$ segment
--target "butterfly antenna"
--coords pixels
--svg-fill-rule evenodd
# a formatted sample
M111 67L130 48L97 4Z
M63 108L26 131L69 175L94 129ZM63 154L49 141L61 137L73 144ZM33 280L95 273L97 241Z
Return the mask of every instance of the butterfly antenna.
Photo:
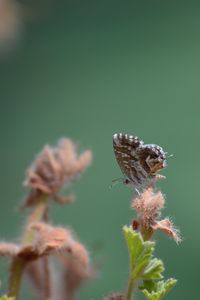
M171 154L168 154L168 152L165 152L166 157L167 159L173 157L175 155Z

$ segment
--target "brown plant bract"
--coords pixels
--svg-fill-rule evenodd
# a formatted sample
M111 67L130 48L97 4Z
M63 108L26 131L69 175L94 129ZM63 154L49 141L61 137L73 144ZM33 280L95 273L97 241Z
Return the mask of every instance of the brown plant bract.
M78 158L77 152L77 148L74 142L69 139L63 138L58 143L57 147L45 146L41 153L36 157L36 159L28 170L27 173L27 177L24 183L26 186L31 188L31 192L25 202L24 206L30 206L35 204L35 199L38 199L38 195L43 194L49 195L57 201L57 202L64 203L73 201L73 197L69 196L65 197L62 197L58 195L59 190L65 185L69 185L72 181L76 179L80 173L84 171L89 164L90 164L92 159L92 155L90 150L84 151Z
M152 230L152 233L157 230L159 229L166 233L168 235L172 237L176 242L180 242L181 241L180 232L174 227L172 222L167 218L160 220L159 219L161 215L161 209L164 207L165 201L163 194L159 191L158 192L154 192L153 188L147 188L142 194L135 198L132 202L131 207L135 209L138 215L136 220L133 221L133 229L137 230L140 226L142 230L143 231L148 230Z
M1 242L0 245L0 256L11 256L11 257L16 255L17 254L19 250L19 246L15 244L11 243L7 243Z
M46 271L44 257L43 259L39 259L30 263L27 267L26 272L34 288L34 289L37 299L43 300L46 299L46 291L52 289L51 285L51 281L50 284L46 277ZM47 284L51 286L47 288Z
M33 245L34 249L40 254L50 254L51 252L55 252L63 250L67 248L71 243L73 239L70 231L65 229L61 227L54 227L44 223L40 222L33 224L29 228L35 230L37 234L36 236L35 245Z
M84 246L73 238L72 232L61 227L53 227L44 223L36 223L31 225L31 229L35 230L38 234L33 247L36 252L39 253L40 257L46 255L51 254L55 254L59 259L62 263L63 269L63 275L61 279L61 283L63 283L58 293L63 295L62 299L65 299L67 293L67 299L73 299L74 296L77 290L85 280L91 278L92 276L88 252ZM44 276L42 268L43 268L43 261L39 260L30 265L28 272L32 281L38 292L40 299L44 299Z
M0 255L5 256L5 255L13 257L13 256L17 256L25 260L30 261L34 260L41 257L52 254L57 254L62 251L72 255L85 267L89 263L89 259L86 250L79 242L75 241L70 231L60 227L54 227L44 223L40 222L31 225L29 229L36 231L36 235L34 240L31 244L19 246L14 244L4 243L0 243Z
M155 230L161 229L159 230L161 230L165 233L170 236L178 243L182 241L182 240L179 229L178 230L175 226L174 228L173 222L168 218L166 218L162 220L156 222L156 224L151 227Z
M71 244L71 248L68 249L71 254L71 256L67 256L61 255L59 257L62 264L63 269L61 281L61 286L60 291L61 299L66 299L71 300L75 298L78 288L87 280L93 277L94 275L94 271L89 262L89 257L87 252L84 246L79 243L75 241Z

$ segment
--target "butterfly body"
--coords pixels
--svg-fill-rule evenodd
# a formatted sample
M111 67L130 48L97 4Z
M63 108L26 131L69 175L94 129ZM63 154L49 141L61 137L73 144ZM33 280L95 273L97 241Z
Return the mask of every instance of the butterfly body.
M122 172L125 176L125 183L132 185L134 188L138 188L153 185L159 176L158 172L166 166L166 155L161 146L153 144L146 144L136 136L125 134L119 133L113 134L113 146L116 158Z

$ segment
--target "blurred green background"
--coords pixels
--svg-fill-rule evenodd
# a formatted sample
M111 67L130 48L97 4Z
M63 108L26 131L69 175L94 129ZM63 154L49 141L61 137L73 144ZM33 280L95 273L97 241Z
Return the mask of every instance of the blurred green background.
M92 259L100 258L103 263L98 277L84 286L79 294L78 300L97 300L114 291L122 291L126 286L128 270L128 258L126 246L121 231L123 225L128 224L135 214L130 208L131 190L122 184L109 188L111 181L121 176L121 172L115 160L112 148L112 135L116 132L125 132L138 135L147 143L156 143L175 156L168 161L168 168L162 172L168 178L159 184L167 199L166 207L163 214L171 217L181 230L184 240L179 246L163 234L156 234L157 247L156 254L164 261L166 268L166 277L172 276L180 281L166 299L197 299L199 284L199 252L200 248L199 221L200 201L198 191L199 182L200 116L200 2L171 0L165 1L150 0L130 1L106 0L96 1L60 0L53 2L44 1L48 9L33 21L25 21L22 37L16 48L0 57L0 97L1 101L0 120L1 143L0 152L0 187L1 195L0 218L0 239L17 241L23 228L26 213L17 212L18 205L26 194L26 190L22 186L25 171L35 156L41 149L45 143L55 144L60 137L67 136L79 141L81 150L91 148L94 156L92 165L72 188L77 197L77 202L64 208L53 204L52 217L54 223L72 227L80 239L89 248ZM4 259L0 259L0 278L5 290L7 264ZM98 249L93 254L95 245L99 245ZM29 6L32 1L22 1ZM140 294L137 299L144 299Z

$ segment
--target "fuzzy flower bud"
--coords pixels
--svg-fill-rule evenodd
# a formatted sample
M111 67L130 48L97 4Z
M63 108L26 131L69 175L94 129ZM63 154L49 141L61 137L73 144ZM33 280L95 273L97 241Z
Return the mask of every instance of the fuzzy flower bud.
M91 163L92 157L91 151L89 150L84 151L79 157L77 153L77 148L74 142L69 139L63 138L58 143L57 147L45 146L41 153L37 156L35 160L27 171L27 176L24 185L31 188L31 192L25 202L24 206L28 206L33 205L38 197L38 195L43 193L52 197L58 202L63 203L70 202L74 199L70 196L62 197L58 195L59 190L65 185L68 185L77 178L79 174L85 170L89 165Z
M153 191L153 188L147 188L142 194L135 198L132 202L131 207L135 209L137 213L137 219L132 221L132 225L134 230L140 230L145 238L150 238L156 230L160 229L166 234L172 237L177 243L181 241L180 233L178 229L174 227L173 223L167 218L160 220L161 215L161 211L164 206L165 202L164 196L160 191L156 192Z

